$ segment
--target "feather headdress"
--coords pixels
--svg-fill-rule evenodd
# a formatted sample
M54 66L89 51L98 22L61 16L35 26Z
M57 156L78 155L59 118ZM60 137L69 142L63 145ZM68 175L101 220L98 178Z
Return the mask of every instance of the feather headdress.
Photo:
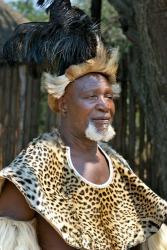
M117 65L117 54L115 50L109 51L105 49L100 37L100 33L97 26L92 21L82 10L71 5L70 0L38 0L37 3L40 6L46 6L46 10L49 14L50 17L48 22L32 22L19 25L16 29L12 37L6 43L3 50L4 57L10 64L21 63L31 65L35 64L40 66L42 71L48 72L43 74L43 80L45 87L52 98L59 98L64 92L65 87L71 82L80 77L91 72L97 72L105 74L114 84ZM58 108L54 108L55 112Z
M65 69L72 65L81 63L90 58L95 57L96 51L98 30L96 25L94 25L90 18L80 9L72 6L69 0L56 0L48 1L40 0L37 2L39 6L47 5L47 11L49 14L50 18L48 22L32 22L19 25L10 39L6 43L3 50L4 56L8 62L12 64L17 63L32 64L32 63L40 65L46 71L53 72L59 75L64 74Z

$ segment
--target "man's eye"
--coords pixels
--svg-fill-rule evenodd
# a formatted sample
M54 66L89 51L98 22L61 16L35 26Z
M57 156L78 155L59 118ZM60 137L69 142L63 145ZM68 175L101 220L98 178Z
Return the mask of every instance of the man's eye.
M107 96L106 94L106 98L114 100L112 99L114 98L112 94L108 94Z
M89 98L92 99L97 99L98 98L97 95L90 95Z

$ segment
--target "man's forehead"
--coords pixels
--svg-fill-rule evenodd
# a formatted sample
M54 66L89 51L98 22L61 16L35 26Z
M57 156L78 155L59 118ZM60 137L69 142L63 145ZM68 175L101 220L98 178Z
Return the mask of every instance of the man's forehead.
M75 89L79 91L86 91L90 89L99 88L103 86L103 87L105 86L107 88L111 88L111 85L106 77L98 73L90 73L92 74L88 74L81 77L75 80L73 84Z
M69 98L71 99L71 96L77 96L81 93L86 93L86 92L99 90L102 88L112 92L112 85L108 80L106 77L99 73L91 73L86 75L85 75L77 79L73 82L68 85L65 90L65 95L70 97Z

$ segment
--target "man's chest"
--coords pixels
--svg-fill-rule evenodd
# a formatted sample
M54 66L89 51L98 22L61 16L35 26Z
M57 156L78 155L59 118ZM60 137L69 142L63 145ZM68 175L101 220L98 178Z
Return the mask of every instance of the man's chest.
M90 182L96 184L104 184L109 178L111 173L108 165L106 161L102 159L98 162L88 162L90 161L84 162L83 160L77 161L74 160L73 163L74 167L79 174L85 179Z

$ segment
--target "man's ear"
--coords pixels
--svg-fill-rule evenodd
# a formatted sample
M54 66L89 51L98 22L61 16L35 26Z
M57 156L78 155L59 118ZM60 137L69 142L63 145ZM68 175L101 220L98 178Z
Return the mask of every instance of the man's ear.
M65 114L67 111L67 104L65 96L63 96L59 98L58 101L58 106L60 113Z

